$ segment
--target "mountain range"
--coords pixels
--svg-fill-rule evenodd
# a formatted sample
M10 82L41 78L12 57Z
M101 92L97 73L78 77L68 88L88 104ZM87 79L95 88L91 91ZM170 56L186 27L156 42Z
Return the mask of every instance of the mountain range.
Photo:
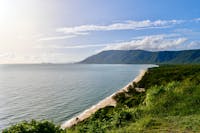
M134 50L113 50L103 51L95 55L93 55L87 58L80 62L78 63L89 64L196 64L200 63L200 49L196 49L198 50L192 50L172 51L154 51Z

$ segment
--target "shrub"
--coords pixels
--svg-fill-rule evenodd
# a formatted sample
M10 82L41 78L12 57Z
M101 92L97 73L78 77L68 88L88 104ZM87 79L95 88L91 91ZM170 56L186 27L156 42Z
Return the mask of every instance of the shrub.
M58 125L57 127L54 123L47 121L39 121L33 120L29 122L28 121L24 121L15 125L12 126L7 129L3 130L3 133L64 133L64 129L63 131Z

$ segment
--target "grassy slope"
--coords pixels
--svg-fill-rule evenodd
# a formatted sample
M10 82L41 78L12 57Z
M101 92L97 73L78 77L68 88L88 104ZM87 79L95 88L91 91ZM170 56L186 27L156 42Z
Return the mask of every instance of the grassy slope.
M134 89L130 88L128 93L122 93L115 97L118 102L117 108L110 107L104 108L97 112L91 117L83 122L70 129L66 130L69 132L114 132L112 133L123 132L200 132L200 65L167 66L162 66L158 68L152 68L147 72L143 78L137 85L139 87L144 87L147 91L144 93L138 93L134 91Z
M7 133L52 133L73 133L86 132L93 133L97 132L101 133L106 132L116 133L149 132L200 132L200 65L167 66L162 66L158 68L151 68L145 75L139 83L133 86L141 87L146 89L146 93L137 93L134 89L130 87L128 93L122 93L118 94L115 98L118 102L117 107L107 107L96 112L93 116L73 127L71 129L63 130L51 122L45 121L38 121L22 122L12 126L2 132Z

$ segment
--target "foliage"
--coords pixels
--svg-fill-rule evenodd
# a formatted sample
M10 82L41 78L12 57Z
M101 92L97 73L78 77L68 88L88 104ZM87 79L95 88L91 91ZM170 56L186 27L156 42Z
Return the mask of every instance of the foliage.
M25 132L29 133L36 132L52 132L59 133L63 132L72 133L81 133L85 132L92 133L104 133L108 132L115 133L150 132L200 132L200 65L162 65L159 67L149 69L140 82L133 87L129 86L128 92L124 92L120 93L114 97L117 102L117 107L106 107L98 111L90 117L69 129L63 130L49 122L39 122L33 121L29 123L28 122L24 122L13 126L8 129L4 130L4 133L18 132L19 133ZM145 88L147 92L140 93L135 91L134 87L138 87Z
M156 68L151 68L145 75L141 81L137 83L136 87L144 87L148 90L144 93L137 93L134 89L129 87L129 91L120 93L114 97L118 103L116 108L109 107L109 111L105 108L98 111L93 116L81 123L66 131L75 132L82 132L84 128L84 132L111 132L115 133L140 132L199 132L200 130L200 69L200 65L163 65Z
M159 67L150 68L148 72L146 73L142 79L137 85L139 87L147 89L151 87L151 86L160 85L165 85L170 82L177 81L182 81L185 79L187 79L198 84L200 83L200 65L162 65Z
M22 122L12 126L10 128L3 130L3 133L64 133L64 130L60 129L60 127L55 125L54 124L54 123L47 121L39 121L33 120L29 122L25 121Z
M196 63L200 63L200 51L198 48L197 50L193 50L175 51L158 51L154 52L141 50L113 50L103 51L95 55L91 56L80 62L80 63L93 64L91 63L102 64L167 64L186 64L190 63L194 64Z

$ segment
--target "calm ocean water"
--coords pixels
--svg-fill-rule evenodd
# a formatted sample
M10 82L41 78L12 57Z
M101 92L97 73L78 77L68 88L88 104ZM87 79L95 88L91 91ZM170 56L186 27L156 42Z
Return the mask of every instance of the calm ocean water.
M69 64L43 64L39 65L0 65L0 130L18 122L24 120L39 119L37 120L46 119L51 120L58 124L60 124L65 121L83 111L89 107L120 89L131 81L139 74L140 70L153 66L154 65L103 65Z

